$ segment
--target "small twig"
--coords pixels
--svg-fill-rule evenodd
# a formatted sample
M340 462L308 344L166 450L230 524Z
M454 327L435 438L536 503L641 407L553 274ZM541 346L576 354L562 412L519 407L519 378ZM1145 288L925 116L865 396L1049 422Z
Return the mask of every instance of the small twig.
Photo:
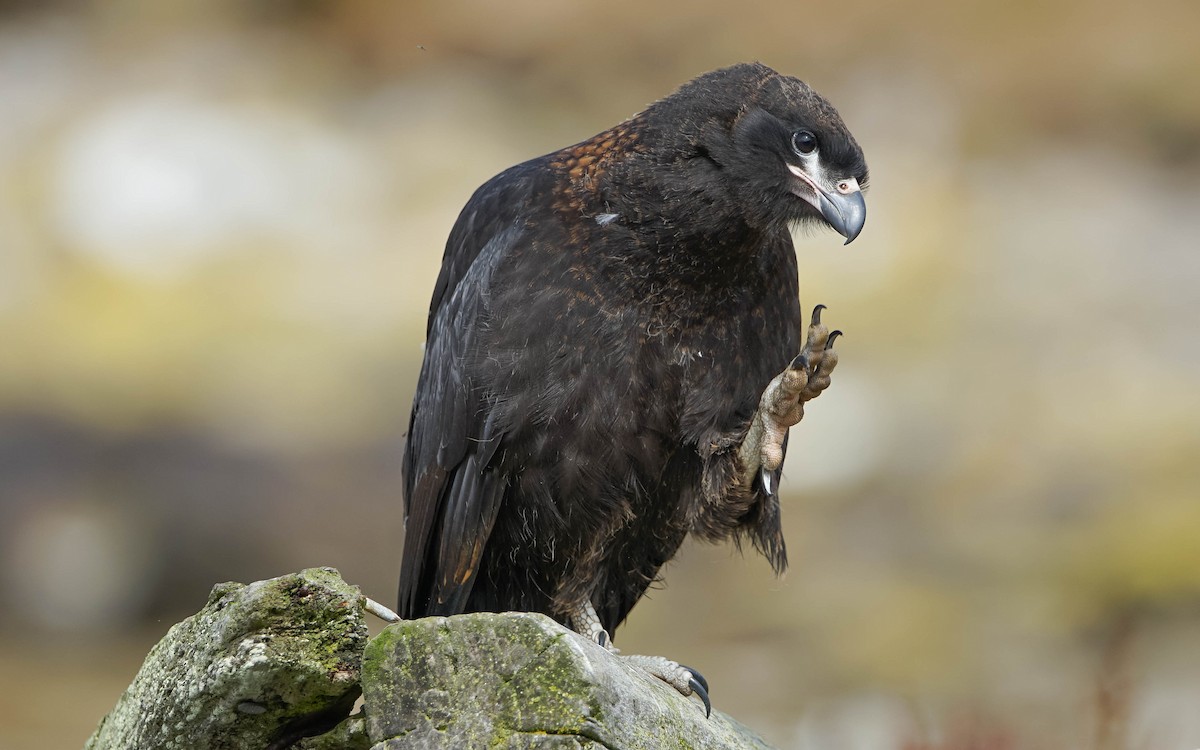
M365 611L388 623L396 623L402 619L396 613L383 605L363 595L362 600L363 607Z

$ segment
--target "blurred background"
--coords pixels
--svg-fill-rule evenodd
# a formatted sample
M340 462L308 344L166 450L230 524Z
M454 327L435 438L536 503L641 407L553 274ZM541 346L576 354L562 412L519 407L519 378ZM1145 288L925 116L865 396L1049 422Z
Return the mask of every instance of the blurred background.
M847 331L834 384L793 433L783 503L792 568L784 579L727 546L688 545L617 637L626 653L668 654L707 673L714 702L782 748L1194 748L1200 745L1200 167L1200 5L1193 1L990 3L926 0L809 5L789 0L646 2L228 0L0 2L0 749L80 747L168 626L202 606L211 586L331 564L375 599L393 601L402 535L399 459L428 307L445 237L472 189L506 166L598 133L702 71L755 58L810 82L837 105L872 165L867 230L848 248L832 232L797 238L803 305L828 304L827 321Z

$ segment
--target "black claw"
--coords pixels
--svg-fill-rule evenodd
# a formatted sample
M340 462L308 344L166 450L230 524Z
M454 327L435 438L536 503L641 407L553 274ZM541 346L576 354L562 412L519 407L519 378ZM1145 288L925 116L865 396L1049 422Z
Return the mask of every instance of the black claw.
M706 713L706 718L711 718L711 703L706 689L693 679L694 680L689 680L689 686L694 693L701 699L704 705Z
M821 321L821 314L823 310L827 309L825 305L822 304L818 304L813 311L811 319L811 325L819 325Z
M606 631L601 630L597 637L597 641L599 645L603 647L607 647L609 637Z
M841 330L835 330L830 333L825 345L825 349L831 349L836 339L840 336L844 335Z
M794 358L789 366L792 369L799 369L808 370L808 362L807 357L803 352Z
M703 675L693 668L681 664L679 666L691 674L692 679L700 684L706 692L709 690L709 684Z

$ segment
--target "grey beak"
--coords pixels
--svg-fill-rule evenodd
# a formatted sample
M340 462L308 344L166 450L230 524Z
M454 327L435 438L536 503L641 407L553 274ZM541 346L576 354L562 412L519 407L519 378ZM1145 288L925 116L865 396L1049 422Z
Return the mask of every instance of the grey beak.
M859 235L865 223L866 207L859 183L856 178L850 177L838 180L836 189L831 189L822 183L828 182L817 164L815 176L810 176L802 166L787 164L787 168L800 181L791 188L795 194L816 208L823 218L839 233L847 238L845 244L849 244Z
M848 244L860 234L865 223L866 208L862 192L858 190L845 194L825 191L819 189L817 194L818 200L817 208L825 220L840 234L847 238L844 244Z

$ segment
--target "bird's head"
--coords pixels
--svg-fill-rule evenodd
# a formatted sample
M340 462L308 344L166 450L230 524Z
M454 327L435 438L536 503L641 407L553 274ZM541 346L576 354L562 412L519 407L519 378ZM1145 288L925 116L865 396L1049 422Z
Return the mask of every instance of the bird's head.
M863 153L834 107L803 81L779 74L762 64L742 64L703 75L658 104L670 103L682 128L685 176L692 189L713 202L731 201L749 224L761 226L818 221L831 227L846 238L847 244L858 236L865 222L865 204L862 191L866 187L868 172Z

